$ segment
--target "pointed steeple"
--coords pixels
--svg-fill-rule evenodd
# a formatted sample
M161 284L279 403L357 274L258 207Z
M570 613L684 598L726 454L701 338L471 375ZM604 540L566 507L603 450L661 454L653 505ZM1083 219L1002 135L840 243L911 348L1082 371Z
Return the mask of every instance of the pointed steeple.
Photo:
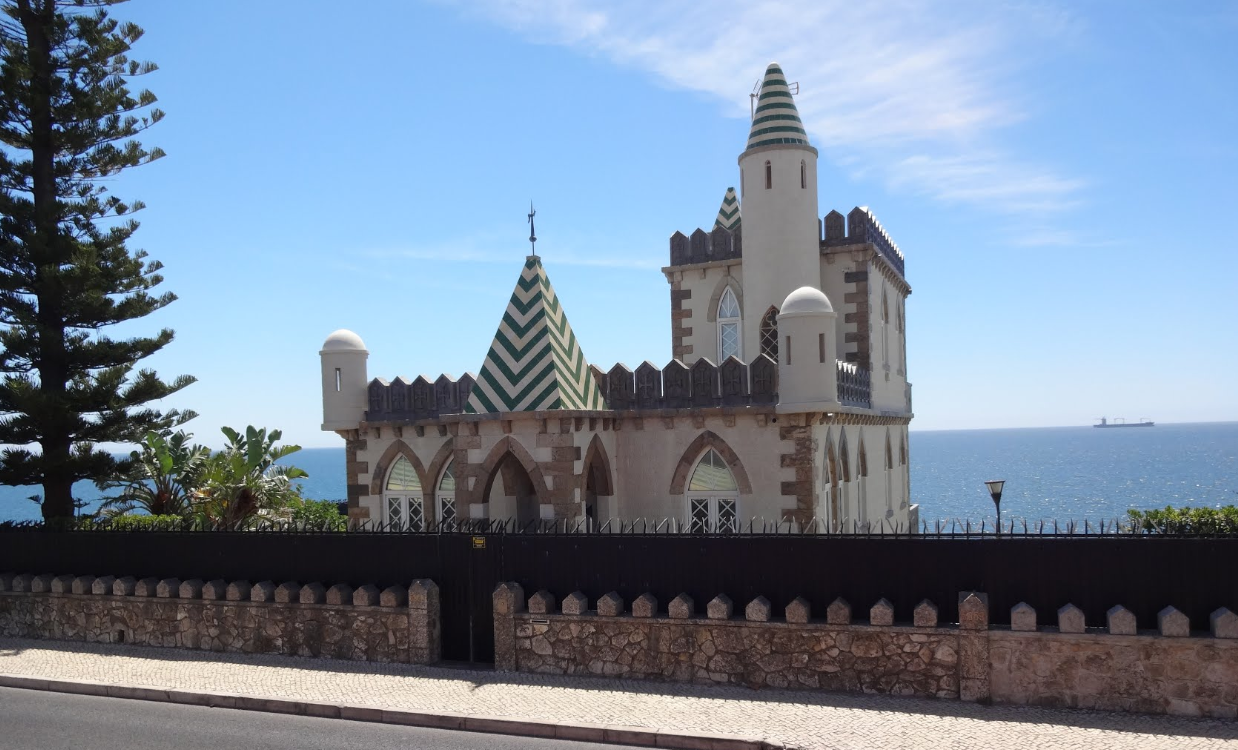
M807 136L783 72L778 63L770 63L764 77L754 111L747 148L781 144L797 144L808 145Z
M605 408L602 396L538 256L528 256L525 264L465 409L466 413L489 413L559 409L592 410Z
M714 226L733 231L739 227L741 222L740 206L736 192L733 187L728 187L723 200Z

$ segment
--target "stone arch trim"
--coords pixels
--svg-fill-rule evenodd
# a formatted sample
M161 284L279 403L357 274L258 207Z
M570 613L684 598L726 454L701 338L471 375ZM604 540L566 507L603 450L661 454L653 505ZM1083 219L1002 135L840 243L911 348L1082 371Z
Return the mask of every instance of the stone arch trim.
M578 478L579 495L582 499L585 495L591 464L596 459L600 464L604 481L604 491L599 487L597 494L601 496L611 496L615 495L613 474L609 457L600 436L595 434L588 446L584 455L581 472Z
M386 476L392 466L399 457L407 458L417 473L422 487L423 497L429 487L431 495L437 488L430 485L434 480L427 481L427 473L425 467L410 446L401 439L396 439L387 448L377 462L371 475L370 496L381 496L385 490Z
M550 495L541 469L527 449L510 435L506 435L496 443L478 469L476 474L478 481L472 494L475 501L483 503L488 502L489 492L494 479L497 475L497 468L509 454L523 467L532 482L535 495L539 504L550 502Z
M728 287L732 290L740 309L741 320L744 316L744 305L742 288L736 278L730 274L728 270L718 282L712 294L707 311L707 322L717 322L717 310L723 294Z
M737 454L722 438L712 431L706 430L699 435L686 449L679 460L670 485L670 494L676 496L684 494L689 477L697 462L707 449L712 448L726 461L739 488L740 494L752 494L753 490L748 476Z

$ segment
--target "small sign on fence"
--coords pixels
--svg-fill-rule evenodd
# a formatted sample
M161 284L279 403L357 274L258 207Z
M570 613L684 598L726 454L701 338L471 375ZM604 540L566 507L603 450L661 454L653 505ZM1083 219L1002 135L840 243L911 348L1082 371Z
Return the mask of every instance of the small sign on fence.
M476 550L485 549L486 547L486 538L483 536L472 536L472 548Z

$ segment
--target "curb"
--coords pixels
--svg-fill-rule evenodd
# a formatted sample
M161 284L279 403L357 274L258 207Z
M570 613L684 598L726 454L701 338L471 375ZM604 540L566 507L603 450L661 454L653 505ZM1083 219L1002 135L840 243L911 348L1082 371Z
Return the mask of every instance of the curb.
M429 712L394 710L371 706L339 704L231 694L190 691L167 687L126 685L86 681L74 681L5 674L0 674L0 687L252 711L472 732L686 750L781 750L784 746L759 739L701 734L688 732L667 732L638 727L556 723L470 715L451 712Z

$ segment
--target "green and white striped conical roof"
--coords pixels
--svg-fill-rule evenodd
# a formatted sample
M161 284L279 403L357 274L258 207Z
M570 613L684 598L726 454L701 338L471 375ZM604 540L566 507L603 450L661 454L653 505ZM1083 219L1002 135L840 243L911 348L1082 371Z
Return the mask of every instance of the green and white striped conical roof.
M538 256L529 255L465 409L466 413L490 413L560 409L597 410L605 408L602 396Z
M728 187L724 197L715 222L715 227L720 227L733 231L739 227L741 223L740 206L737 194L733 187Z
M747 149L763 146L783 144L808 144L808 138L783 72L778 63L769 63L760 90L751 126Z

